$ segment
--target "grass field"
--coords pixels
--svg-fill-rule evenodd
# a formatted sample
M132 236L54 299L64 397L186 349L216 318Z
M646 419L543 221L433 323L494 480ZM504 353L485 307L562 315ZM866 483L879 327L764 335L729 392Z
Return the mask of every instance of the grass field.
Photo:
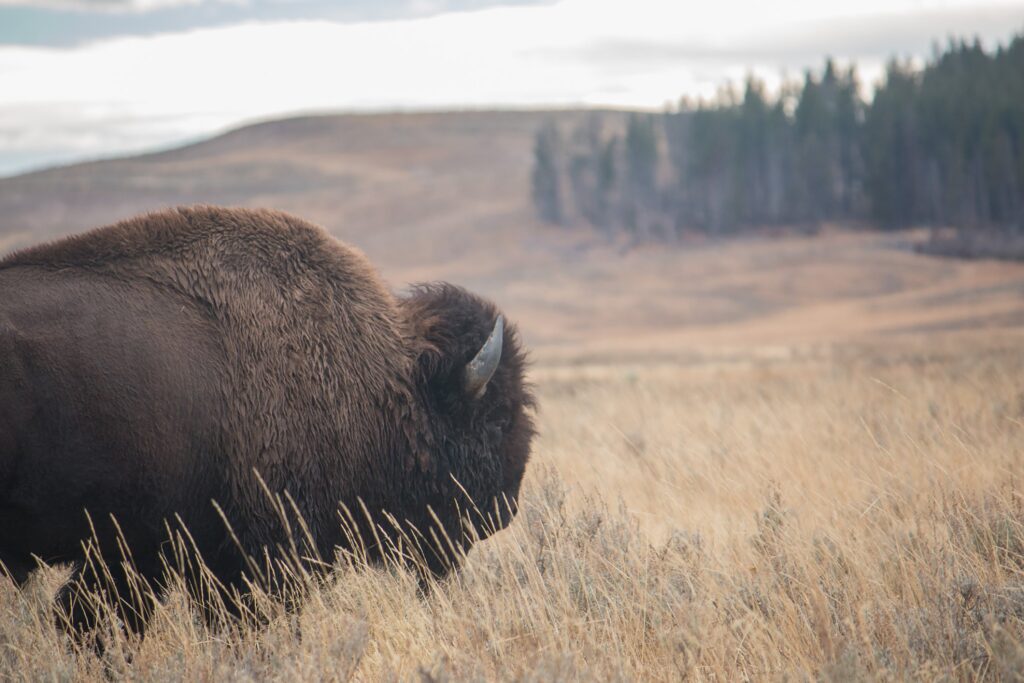
M398 570L340 567L295 611L264 600L269 625L210 630L178 592L166 597L143 641L118 634L101 649L74 647L54 630L48 605L66 569L42 571L22 593L0 579L0 680L679 680L1024 679L1024 288L1024 264L943 259L913 253L924 232L882 233L824 226L817 236L788 232L718 241L695 237L669 246L604 240L583 229L543 227L533 218L527 193L533 133L551 112L468 112L445 114L313 117L252 126L182 150L58 169L0 181L0 253L168 204L204 202L280 208L315 221L366 252L396 288L417 280L448 279L492 298L518 323L534 356L540 427L519 515L510 528L473 549L459 575L421 596L415 578Z
M460 575L420 596L414 577L399 570L338 568L297 611L271 605L269 626L209 630L178 592L166 599L144 640L116 636L100 656L91 648L74 649L52 629L47 602L63 573L58 569L41 573L23 594L6 584L0 588L0 680L134 679L139 680L662 680L990 678L1019 681L1024 665L1024 489L1024 359L1017 337L967 343L958 340L837 348L812 354L644 364L539 364L533 373L540 397L540 435L525 487L522 512L509 529L472 550Z

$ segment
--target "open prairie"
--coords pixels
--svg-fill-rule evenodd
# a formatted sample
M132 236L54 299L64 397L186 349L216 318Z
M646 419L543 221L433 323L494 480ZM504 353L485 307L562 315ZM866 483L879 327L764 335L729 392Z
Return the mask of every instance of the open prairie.
M542 227L531 215L527 190L533 131L548 116L572 118L582 113L472 113L308 118L257 125L189 148L138 158L100 162L0 180L0 249L8 250L167 204L201 202L272 206L312 219L367 252L397 288L410 281L447 278L493 297L518 324L533 351L539 430L519 515L510 528L473 549L460 575L421 594L409 572L340 564L327 581L297 580L309 594L299 609L259 600L266 626L207 627L179 590L165 598L144 640L113 630L101 649L72 645L53 629L48 606L65 570L46 569L22 592L0 582L0 678L23 680L733 680L1020 679L1024 657L1024 264L946 260L913 253L917 233L871 233L826 226L817 236L793 234L662 246L605 241L580 229Z

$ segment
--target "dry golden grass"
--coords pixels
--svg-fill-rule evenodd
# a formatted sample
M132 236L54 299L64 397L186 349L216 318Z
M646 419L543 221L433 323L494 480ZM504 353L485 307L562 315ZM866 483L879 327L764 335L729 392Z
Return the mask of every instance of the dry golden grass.
M1024 344L1024 264L934 259L907 249L924 235L825 230L820 236L742 237L722 244L638 245L603 241L584 230L541 227L532 215L527 192L533 133L551 112L313 117L254 126L182 150L49 171L0 181L0 252L170 204L201 202L279 207L315 221L366 251L393 284L438 278L460 283L499 302L543 361L536 369L541 430L518 518L509 529L472 550L460 575L424 596L402 570L339 568L294 612L262 599L269 625L210 630L178 591L166 597L143 641L119 634L102 650L72 647L51 625L50 600L65 571L48 569L21 593L0 578L0 680L515 679L519 680L698 679L1019 679L1024 666L1024 484ZM564 124L583 114L555 114Z
M1014 338L995 343L973 342L836 350L805 357L636 365L558 365L537 367L541 430L518 517L509 529L472 550L460 575L422 596L412 575L401 570L340 567L295 611L266 600L267 626L210 629L178 591L165 598L144 640L117 634L102 651L73 647L52 627L47 604L62 572L43 571L24 592L0 585L0 680L549 680L977 679L1019 680L1024 667L1024 425L1024 356Z

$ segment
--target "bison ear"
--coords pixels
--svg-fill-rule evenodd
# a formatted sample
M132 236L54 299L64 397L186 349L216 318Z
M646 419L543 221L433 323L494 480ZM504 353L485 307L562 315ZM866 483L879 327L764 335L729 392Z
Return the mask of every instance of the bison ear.
M502 354L504 331L504 324L503 317L499 315L489 336L473 359L467 364L464 370L464 388L467 394L476 399L481 398L485 392L488 384L499 364Z

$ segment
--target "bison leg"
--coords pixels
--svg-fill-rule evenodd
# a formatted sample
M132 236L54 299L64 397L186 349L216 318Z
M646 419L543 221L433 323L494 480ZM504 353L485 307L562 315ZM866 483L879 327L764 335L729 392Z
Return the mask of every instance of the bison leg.
M91 567L77 567L68 581L61 589L56 598L57 622L72 634L79 635L92 631L111 616L127 630L142 635L148 618L152 615L154 597L151 589L140 585L138 580L128 575L120 565L111 563L97 572Z
M84 633L92 630L96 623L96 613L83 591L83 574L80 568L76 568L69 579L59 591L56 597L56 617L58 625L66 629L70 635L79 636Z

